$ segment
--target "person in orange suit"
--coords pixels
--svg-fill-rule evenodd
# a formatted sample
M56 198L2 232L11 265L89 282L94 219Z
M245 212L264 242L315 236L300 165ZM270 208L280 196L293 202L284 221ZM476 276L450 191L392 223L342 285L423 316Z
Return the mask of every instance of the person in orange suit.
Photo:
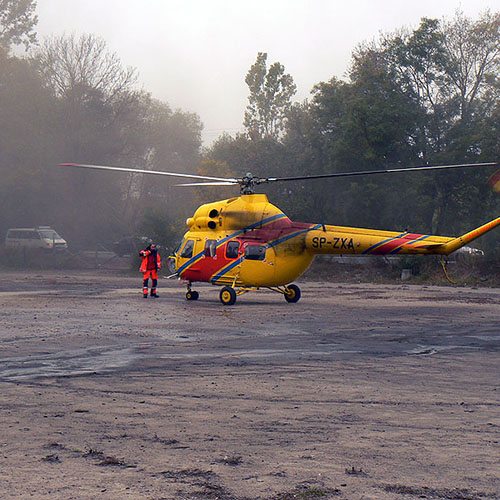
M143 274L143 297L148 298L148 285L150 276L152 280L151 297L158 298L159 296L157 292L158 272L161 268L161 257L155 244L151 243L146 249L142 250L139 254L142 258L140 270Z

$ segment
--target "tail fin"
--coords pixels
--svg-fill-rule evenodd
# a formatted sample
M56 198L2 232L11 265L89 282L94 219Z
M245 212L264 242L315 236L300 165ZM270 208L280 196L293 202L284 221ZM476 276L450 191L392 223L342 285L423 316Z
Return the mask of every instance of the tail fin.
M466 245L472 241L492 230L500 224L500 217L499 217L469 232L442 245L440 248L443 254L447 255Z

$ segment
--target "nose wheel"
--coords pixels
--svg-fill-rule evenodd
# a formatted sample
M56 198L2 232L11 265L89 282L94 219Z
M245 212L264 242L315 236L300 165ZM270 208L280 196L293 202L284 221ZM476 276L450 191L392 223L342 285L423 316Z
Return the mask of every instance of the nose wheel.
M195 291L190 291L186 292L186 299L189 300L198 300L199 296L199 292Z

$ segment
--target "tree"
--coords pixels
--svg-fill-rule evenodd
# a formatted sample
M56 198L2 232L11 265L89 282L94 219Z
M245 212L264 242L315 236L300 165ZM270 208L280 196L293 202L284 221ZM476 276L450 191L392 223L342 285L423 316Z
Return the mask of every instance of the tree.
M464 122L468 122L479 107L475 105L477 100L485 95L495 81L500 70L500 13L491 14L488 10L475 23L458 10L453 21L444 23L443 30L443 39L449 62L446 73L447 79L458 96L460 119Z
M46 171L45 166L55 164L56 141L53 131L57 124L51 111L57 103L44 88L36 69L26 60L8 56L5 50L0 48L0 179L0 234L4 234L6 228L53 223L50 219L50 205L54 198L51 171Z
M198 115L177 110L173 111L169 105L146 96L142 102L141 121L138 130L140 139L143 143L142 148L137 148L138 153L142 151L142 156L135 158L134 162L142 168L154 170L163 170L171 172L195 173L200 161L201 135L202 126ZM171 178L160 178L150 175L143 175L140 179L137 189L131 194L138 197L140 213L142 208L165 206L172 217L184 220L193 209L194 200L185 196L185 191L175 185L180 182Z
M227 178L232 178L236 175L234 173L225 161L218 161L205 159L200 164L196 173L197 175ZM233 189L228 190L226 186L222 187L202 186L196 189L197 204L200 205L205 203L209 200L215 200L228 198L234 194Z
M123 69L117 56L108 52L104 41L92 35L83 35L78 38L74 35L47 38L33 54L33 59L46 86L57 101L53 111L57 118L57 126L59 162L110 163L129 149L128 141L134 134L129 124L135 123L139 108L140 92L135 91L136 73L134 69ZM61 205L66 206L65 221L71 220L67 233L76 245L86 245L97 240L101 244L105 244L122 217L122 192L128 178L106 175L100 175L96 172L62 171L57 180L60 190Z
M36 42L36 33L32 30L39 20L35 14L36 4L35 0L0 0L0 48L9 49L11 45L20 45L22 42L27 48Z
M133 166L143 169L194 172L199 162L199 151L201 144L201 122L196 114L173 110L169 106L134 88L137 79L135 69L123 68L117 55L109 53L103 40L92 35L52 37L44 41L35 55L38 66L47 86L57 99L57 114L59 118L62 161ZM192 208L178 188L170 188L172 182L165 178L138 174L116 175L99 172L62 172L60 183L65 187L61 190L71 213L73 237L83 245L91 241L108 242L113 237L138 233L144 213L153 208L168 212L172 218L186 216L186 211Z
M106 103L114 102L126 93L130 93L137 80L137 71L132 68L123 68L117 55L108 51L104 40L91 34L84 34L78 38L74 35L69 36L65 35L50 37L44 40L40 48L34 53L39 62L39 67L48 85L58 97L83 100L92 98L92 94L100 94Z
M487 11L476 22L465 16L459 10L451 21L423 18L419 27L411 33L407 30L385 36L380 46L375 49L386 59L389 66L396 76L398 84L421 109L419 116L419 135L416 139L422 158L427 161L434 161L434 157L452 149L462 156L466 154L475 131L471 133L477 123L491 114L494 104L500 95L496 76L500 70L500 13L492 14Z
M283 130L287 112L291 105L291 99L296 91L296 87L291 76L285 73L285 68L278 62L273 63L267 70L267 53L259 52L256 61L247 73L245 80L250 90L249 101L244 117L244 124L251 139L269 137L278 139Z
M93 35L71 36L48 37L34 53L34 59L47 86L58 99L59 104L58 108L59 118L64 125L61 131L65 144L65 156L82 162L106 161L106 156L123 151L129 136L122 134L126 128L127 116L132 109L136 109L141 94L134 89L137 79L136 71L131 68L124 69L117 55L107 51L105 41Z
M330 82L318 84L314 89L310 109L316 129L309 126L305 136L309 143L304 149L306 154L301 161L305 169L309 169L311 173L326 173L344 171L376 170L412 163L417 157L412 139L415 129L415 119L418 109L412 101L398 85L394 75L382 54L370 46L358 49L355 53L349 83L332 78ZM337 219L339 224L351 224L376 227L382 225L415 225L415 214L411 214L411 221L401 208L395 211L391 201L398 201L401 179L373 177L362 180L358 178L334 179L328 181L328 190L318 183L306 188L309 193L306 199L314 212L321 214L322 220Z
M491 116L500 95L497 79L500 45L499 16L487 13L475 22L458 13L450 23L424 18L414 31L403 30L383 36L380 42L362 46L354 52L350 82L336 87L337 95L343 89L342 102L334 109L327 106L325 114L319 106L314 109L325 116L322 123L329 123L325 135L332 158L345 158L348 164L354 160L357 145L359 162L370 159L370 163L385 162L389 165L461 163L489 160L481 138L486 122L490 127L493 122L487 118ZM478 185L484 182L484 173L463 170L446 173L436 173L412 177L411 189L419 196L418 218L417 211L404 215L410 223L417 223L421 230L440 233L462 231L478 220L470 221L471 213L480 220L484 205ZM398 180L385 180L391 194L398 191ZM326 96L334 93L317 94L317 104L328 103ZM405 211L391 209L393 213L402 216ZM342 110L340 121L333 118ZM384 207L390 206L386 195Z

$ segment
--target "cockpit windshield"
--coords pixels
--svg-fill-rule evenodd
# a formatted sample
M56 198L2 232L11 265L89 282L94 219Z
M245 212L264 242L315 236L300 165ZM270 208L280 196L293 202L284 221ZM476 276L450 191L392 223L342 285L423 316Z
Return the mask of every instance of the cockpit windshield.
M182 239L176 248L173 253L175 254L173 255L177 255L179 251L183 245L185 240L185 238L182 238Z

